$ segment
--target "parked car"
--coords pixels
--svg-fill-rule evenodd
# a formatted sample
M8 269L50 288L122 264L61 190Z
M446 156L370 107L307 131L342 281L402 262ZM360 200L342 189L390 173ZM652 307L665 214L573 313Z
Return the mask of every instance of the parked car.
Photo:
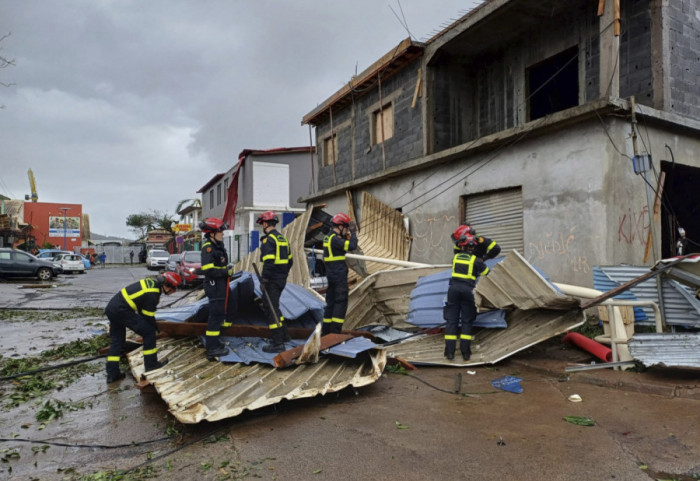
M183 280L183 285L190 286L199 284L203 281L204 277L200 272L201 266L201 251L184 251L178 264L178 269L176 272L180 275Z
M52 260L59 254L75 254L80 256L83 263L85 269L89 269L91 266L90 260L82 254L60 249L41 249L36 257L41 259Z
M53 263L54 265L62 268L64 273L81 273L81 274L86 272L85 267L82 256L79 254L72 253L70 254L63 253L61 254L57 254L53 259Z
M168 259L165 266L165 271L176 272L178 262L180 261L181 255L182 254L171 254L168 258Z
M56 267L50 260L44 259L40 259L26 252L10 248L0 248L0 277L36 277L41 280L49 280L53 277L59 275L62 271L61 267Z
M170 255L167 251L161 250L149 250L147 256L146 261L146 265L147 269L152 270L157 270L165 267L166 264Z

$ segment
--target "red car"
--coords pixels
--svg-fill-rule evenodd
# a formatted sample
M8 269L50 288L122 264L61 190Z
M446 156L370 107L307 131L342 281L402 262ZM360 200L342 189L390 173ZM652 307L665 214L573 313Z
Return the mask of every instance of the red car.
M201 284L204 278L204 276L200 273L201 263L201 251L184 251L181 257L177 264L176 271L181 277L183 280L183 286L191 286Z

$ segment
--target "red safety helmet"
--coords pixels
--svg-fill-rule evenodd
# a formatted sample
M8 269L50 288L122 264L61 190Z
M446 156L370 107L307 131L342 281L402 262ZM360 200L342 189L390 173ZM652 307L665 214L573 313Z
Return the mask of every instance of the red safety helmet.
M228 228L227 224L220 219L211 217L200 222L199 226L202 232L206 234L224 231Z
M469 234L470 227L467 225L461 225L456 228L456 229L452 235L453 240L456 242L464 235Z
M264 221L265 222L272 224L276 224L280 221L279 220L278 216L276 215L274 211L268 211L263 213L257 218L256 223L262 225Z
M468 246L472 246L472 247L477 245L476 241L473 235L466 233L468 234L463 234L458 240L457 238L456 244L461 247Z
M167 271L161 274L158 279L161 285L167 285L173 288L177 288L182 283L182 279L179 274L172 272Z
M347 214L343 213L339 213L332 217L331 222L334 225L346 226L350 224L351 220L350 218Z

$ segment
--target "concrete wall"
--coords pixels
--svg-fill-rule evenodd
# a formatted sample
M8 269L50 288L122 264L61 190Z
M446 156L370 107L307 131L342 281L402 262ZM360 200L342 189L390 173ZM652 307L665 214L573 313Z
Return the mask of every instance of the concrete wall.
M316 127L318 174L318 188L323 189L380 171L384 169L421 156L423 152L422 104L418 101L415 107L411 108L420 60L418 60L395 76L382 82L382 103L392 102L394 110L394 136L385 141L383 157L381 144L371 145L371 115L380 105L378 88L373 89L369 94L356 97L354 104L347 108L333 111L333 129L336 133L339 153L334 172L333 165L323 166L323 156L329 154L323 151L323 139L331 133L331 124L330 119Z
M311 161L309 152L292 152L294 153L276 154L251 154L246 159L239 177L239 194L238 207L253 207L253 192L252 161L259 162L265 162L289 165L289 189L290 195L289 206L295 208L305 208L305 204L298 202L299 198L311 193Z
M669 74L670 94L670 103L668 107L670 111L696 119L700 118L700 14L700 0L669 0L666 12L669 18L668 29L669 50L663 53L670 56Z
M413 241L410 260L434 264L449 263L452 255L452 246L449 235L459 223L459 196L521 185L523 197L524 257L556 281L592 287L592 266L625 263L642 265L649 227L645 185L643 179L633 173L630 160L617 152L616 147L626 155L631 155L632 148L629 139L630 123L613 118L606 125L615 147L597 120L553 133L525 140L495 156L493 152L470 155L437 167L366 187L367 191L392 207L401 207L410 220ZM643 134L655 148L651 153L658 159L663 158L664 143L673 142L674 152L684 152L684 164L700 166L700 140L694 141L692 137L674 136L667 130L650 127ZM474 168L485 163L483 167L472 174Z

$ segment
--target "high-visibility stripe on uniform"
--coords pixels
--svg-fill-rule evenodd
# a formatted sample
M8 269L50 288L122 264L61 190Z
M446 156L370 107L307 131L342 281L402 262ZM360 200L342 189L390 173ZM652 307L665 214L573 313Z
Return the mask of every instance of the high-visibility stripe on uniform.
M344 319L338 318L332 318L332 322L342 324L344 323Z
M155 287L155 282L151 279L143 279L140 281L141 289L133 294L128 294L125 287L121 290L121 294L127 303L135 312L139 312L138 307L133 300L147 293L160 293L160 289ZM155 314L148 311L143 311L143 314L152 316Z
M447 340L457 340L457 336L455 335L451 335L445 334L444 339Z
M473 272L474 264L476 257L472 255L468 254L459 254L454 256L452 266L452 277L456 278L460 278L472 280L476 280L476 277ZM466 272L463 271L466 269Z
M332 321L332 319L328 318L324 318L323 321L323 323L331 323Z
M108 356L107 359L108 362L119 362L120 360L120 356Z
M218 336L220 335L220 331L206 331L205 334L207 336Z
M347 251L349 247L349 240L346 240L344 244L344 252L339 255L334 255L331 245L332 239L337 234L333 233L325 237L323 244L324 248L325 248L323 262L343 261L345 260L345 251ZM328 252L328 256L325 256L325 252Z
M473 338L473 336L472 335L462 334L460 335L460 339L465 340L472 340Z
M148 355L152 355L157 353L158 349L156 348L155 348L148 350L144 350L143 353L144 356Z
M222 325L222 327L228 327L232 326L232 323L230 322L224 322Z
M271 330L277 329L281 327L281 323L280 325L276 324L269 324L268 327Z

